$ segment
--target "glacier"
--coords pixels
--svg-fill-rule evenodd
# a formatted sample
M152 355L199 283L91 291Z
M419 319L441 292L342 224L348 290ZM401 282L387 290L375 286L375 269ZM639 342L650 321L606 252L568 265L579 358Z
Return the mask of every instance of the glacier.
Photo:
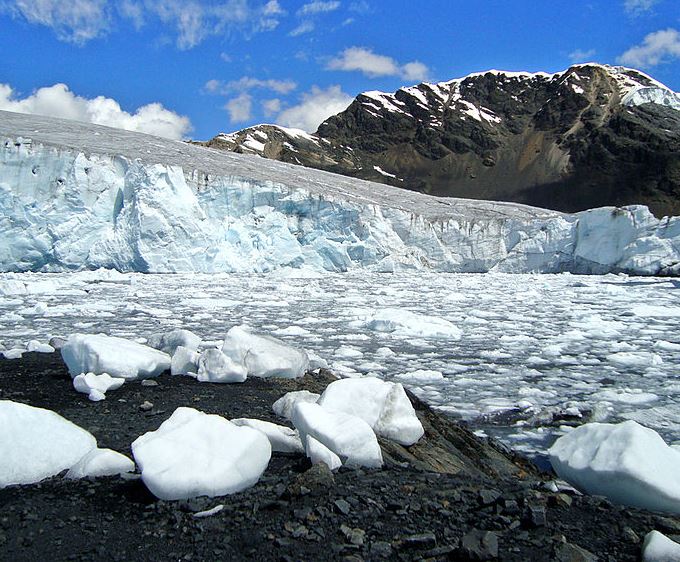
M655 218L644 206L600 208L570 215L517 204L435 197L246 155L234 154L132 132L52 118L0 112L0 272L57 272L107 268L127 272L169 273L264 272L287 267L339 272L362 268L377 272L425 269L442 272L627 273L645 275L676 275L680 270L680 217Z

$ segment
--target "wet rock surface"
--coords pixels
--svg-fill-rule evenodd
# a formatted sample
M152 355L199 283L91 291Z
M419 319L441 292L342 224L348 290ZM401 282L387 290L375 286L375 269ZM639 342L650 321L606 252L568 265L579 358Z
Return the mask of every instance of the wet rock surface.
M638 561L642 538L653 528L674 535L680 531L680 518L612 505L602 498L547 492L541 477L533 468L474 437L468 431L416 402L416 410L426 430L425 438L410 449L380 441L387 461L384 469L330 471L322 465L311 466L303 455L275 453L259 484L233 496L162 502L151 495L139 479L106 478L73 481L57 477L35 484L0 489L0 560L419 560L589 560ZM27 354L20 360L0 361L0 397L54 410L93 433L102 446L130 455L130 443L140 434L157 428L178 406L189 406L230 418L253 417L284 424L271 410L271 404L286 392L304 388L319 393L333 378L327 372L297 380L250 379L241 384L221 385L199 383L188 377L160 376L150 388L135 380L110 393L105 401L94 403L74 391L59 354ZM224 507L208 517L200 514L220 505ZM145 400L154 405L150 410L139 410Z

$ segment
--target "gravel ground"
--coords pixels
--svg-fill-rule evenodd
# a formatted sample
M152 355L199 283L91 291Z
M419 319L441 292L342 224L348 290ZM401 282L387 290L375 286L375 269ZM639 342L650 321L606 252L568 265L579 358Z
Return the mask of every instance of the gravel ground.
M548 476L537 473L529 464L474 436L463 427L435 413L416 401L417 412L426 429L426 437L417 445L408 449L382 441L386 463L382 470L341 470L334 475L320 466L312 467L303 456L275 453L260 483L245 492L222 498L199 498L188 502L155 500L139 479L103 478L95 480L69 481L56 477L34 485L14 486L0 490L0 560L323 560L506 560L615 561L639 561L641 540L653 528L673 537L680 532L680 518L612 505L603 498L548 492L543 483ZM319 392L333 378L327 373L294 381L250 379L243 384L223 385L200 384L187 377L160 376L157 387L130 382L109 394L106 401L94 403L72 389L70 379L58 354L27 354L20 360L0 360L0 397L51 409L92 432L101 445L131 455L130 444L140 434L157 428L178 406L189 406L228 417L255 417L281 423L271 411L273 401L288 391L304 388ZM223 504L220 512L202 519L194 514ZM149 412L139 408L146 400L154 405Z

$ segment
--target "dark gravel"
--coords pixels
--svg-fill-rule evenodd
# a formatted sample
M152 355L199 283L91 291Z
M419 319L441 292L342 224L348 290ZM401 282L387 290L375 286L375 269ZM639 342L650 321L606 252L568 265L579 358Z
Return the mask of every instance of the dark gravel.
M550 493L544 489L542 478L530 466L473 437L468 431L417 403L417 409L427 431L424 441L409 450L384 443L386 466L381 470L341 470L334 475L321 466L311 467L303 456L275 454L261 481L251 489L232 496L168 502L155 499L138 479L105 478L72 482L56 477L35 485L13 486L0 490L0 560L16 561L69 560L480 560L562 560L639 561L641 540L653 528L672 536L680 533L680 518L616 506L602 498ZM74 391L59 355L26 354L22 360L0 361L0 397L52 409L96 435L100 445L130 454L130 443L140 434L157 428L178 406L189 406L228 417L257 417L281 423L271 411L271 403L286 392L302 387L320 391L331 379L328 374L292 381L252 379L237 385L200 384L187 377L160 376L157 387L130 381L99 404ZM224 509L211 517L197 518L193 514L223 503ZM154 405L147 412L139 408L146 401Z

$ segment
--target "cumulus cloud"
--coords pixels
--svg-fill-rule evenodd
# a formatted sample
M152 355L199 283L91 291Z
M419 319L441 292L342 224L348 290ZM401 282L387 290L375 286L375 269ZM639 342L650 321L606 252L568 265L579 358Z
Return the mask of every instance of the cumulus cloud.
M266 117L271 117L276 114L281 112L282 108L282 101L276 97L272 99L264 100L262 103L263 112Z
M339 1L324 1L316 0L305 4L297 11L298 15L306 16L329 12L337 10L341 4Z
M276 119L276 123L287 127L298 128L310 132L314 132L322 122L331 116L345 110L354 99L343 91L338 84L324 89L315 86L308 92L302 94L300 103L281 112Z
M14 16L23 18L30 23L52 28L60 40L81 45L108 32L110 19L110 11L106 0L16 0L5 4L5 9Z
M583 49L577 49L568 54L569 60L573 63L580 63L587 62L591 61L596 52L595 49L581 50Z
M289 93L297 88L297 84L293 80L287 79L283 80L271 79L261 79L245 76L239 79L226 82L214 79L207 81L204 87L210 93L228 94L236 92L246 92L255 89L263 89L273 91L281 94L285 94Z
M659 0L624 0L624 9L629 15L638 16L646 12L650 11L653 6L658 3Z
M89 99L75 95L65 84L59 83L52 86L40 88L30 95L19 99L10 85L0 83L0 109L22 113L52 116L147 133L173 139L182 139L192 128L189 119L165 108L160 103L153 103L142 106L133 113L129 113L123 110L117 101L101 96Z
M252 117L252 110L253 100L251 95L245 92L230 100L224 105L224 109L228 112L231 123L241 123L250 120Z
M429 73L428 66L418 61L414 61L401 65L391 57L374 53L371 49L360 47L350 47L341 52L338 56L328 62L326 69L344 71L358 71L371 78L386 76L398 76L407 80L419 81L426 80Z
M289 32L288 36L295 37L311 32L315 29L315 24L311 21L302 21L299 25Z
M662 63L667 62L680 57L680 32L672 27L664 30L660 30L649 34L645 37L642 44L634 46L622 54L617 60L621 64L637 67L652 67Z

